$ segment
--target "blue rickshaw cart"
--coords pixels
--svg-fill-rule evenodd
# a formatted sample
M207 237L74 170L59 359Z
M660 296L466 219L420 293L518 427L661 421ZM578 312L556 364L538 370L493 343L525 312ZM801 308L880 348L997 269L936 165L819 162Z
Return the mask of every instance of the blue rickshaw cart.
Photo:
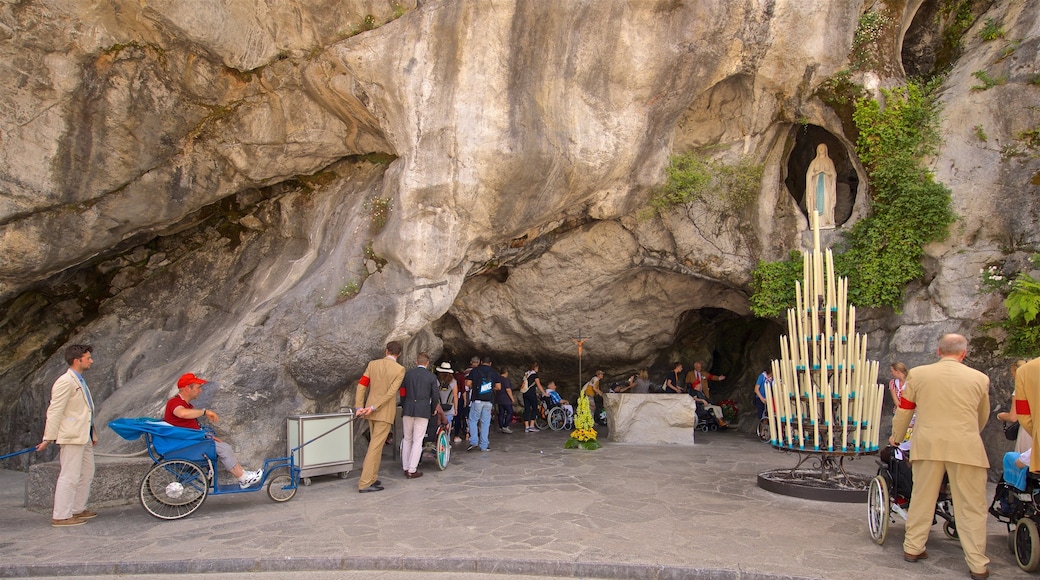
M213 435L210 431L176 427L154 418L120 418L110 422L109 426L120 436L131 441L144 437L148 454L154 463L141 482L139 496L142 506L152 515L165 521L187 517L199 508L208 495L255 492L265 488L268 495L275 502L285 502L295 497L300 478L300 470L295 464L293 455L264 460L262 477L259 482L244 488L237 483L219 484L215 464L217 456Z

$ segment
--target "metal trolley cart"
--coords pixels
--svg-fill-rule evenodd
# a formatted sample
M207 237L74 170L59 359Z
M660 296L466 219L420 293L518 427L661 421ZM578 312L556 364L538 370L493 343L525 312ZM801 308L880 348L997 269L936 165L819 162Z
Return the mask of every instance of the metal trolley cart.
M122 418L110 422L109 426L124 439L133 440L144 437L148 453L154 463L141 482L139 495L142 505L151 515L164 520L180 519L191 514L199 508L208 495L254 492L266 489L268 496L276 502L284 502L293 498L298 488L300 469L295 465L292 452L286 457L266 459L263 464L263 478L258 482L244 489L237 483L220 484L215 472L216 450L212 435L209 431L174 427L163 421L149 418L128 419Z
M353 412L297 415L287 417L287 448L299 469L304 486L310 485L312 476L338 474L340 478L346 478L353 465L353 429L341 428L353 421Z

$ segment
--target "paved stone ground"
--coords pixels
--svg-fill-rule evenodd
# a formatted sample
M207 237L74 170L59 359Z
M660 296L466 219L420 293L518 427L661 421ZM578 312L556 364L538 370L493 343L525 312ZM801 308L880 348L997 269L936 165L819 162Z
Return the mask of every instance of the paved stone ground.
M210 497L193 516L177 521L158 521L137 505L107 508L85 526L63 529L49 527L48 515L29 512L23 506L25 473L0 470L0 577L58 577L121 574L206 574L206 579L249 572L325 578L329 571L370 571L366 577L411 579L416 571L451 573L462 578L520 576L610 578L838 578L845 579L969 577L958 542L946 539L938 525L933 528L927 560L912 564L901 560L902 521L893 523L885 546L875 546L866 533L866 504L824 503L776 495L756 487L756 475L763 470L794 466L795 458L736 432L699 434L695 447L606 444L600 451L563 450L566 433L492 434L491 452L455 452L445 472L424 463L425 477L407 481L387 451L381 475L386 491L359 495L356 489L359 466L346 481L332 476L317 477L290 502L273 504L263 492ZM990 518L988 553L994 578L1026 578L1007 549L1005 526ZM852 462L850 471L867 474L876 471L873 457Z

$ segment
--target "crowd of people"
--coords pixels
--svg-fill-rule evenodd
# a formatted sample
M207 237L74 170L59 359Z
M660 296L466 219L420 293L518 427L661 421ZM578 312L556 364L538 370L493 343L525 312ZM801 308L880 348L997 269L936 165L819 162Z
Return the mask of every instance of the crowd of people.
M962 363L967 353L967 340L959 334L943 335L937 348L938 362L909 369L900 362L890 365L889 393L896 408L889 443L895 446L912 442L913 501L908 510L903 558L912 563L928 557L925 547L940 486L947 477L957 513L957 530L972 579L988 577L986 550L986 481L989 465L981 434L990 414L988 376ZM448 360L432 366L429 354L419 352L409 370L399 362L403 349L400 342L388 342L383 357L370 362L356 385L355 417L368 422L370 441L357 486L360 494L383 490L379 472L384 445L395 421L398 402L402 408L402 472L409 479L423 476L418 466L424 440L432 425L451 425L454 443L466 442L467 450L489 451L488 435L493 415L500 433L511 435L515 404L520 401L525 434L537 432L536 420L541 399L572 410L570 403L557 392L555 381L540 378L538 362L531 363L515 386L507 369L494 370L490 356L473 357L467 369L456 369ZM59 472L51 524L57 527L81 525L97 515L86 507L94 467L92 447L97 443L93 400L83 374L93 363L91 345L72 345L64 351L69 370L54 382L42 441L35 447L39 452L56 442L61 446ZM1026 471L1040 471L1040 461L1034 461L1040 399L1040 358L1030 362L1018 361L1011 367L1016 386L1012 409L997 415L1000 420L1020 424L1014 450L1005 460L1008 481L1020 482ZM208 381L188 372L177 381L177 393L166 402L164 419L172 425L199 430L199 419L220 420L212 410L193 406ZM722 422L722 410L710 400L710 382L726 379L705 371L700 360L685 375L682 363L675 363L662 385L662 392L687 393ZM216 439L216 453L225 469L245 488L262 481L262 471L248 471L239 464L230 445ZM599 370L579 389L597 415L603 412L604 372ZM647 369L642 369L610 392L650 393L652 386ZM758 375L753 394L760 418L765 414L765 391L774 378L769 368Z

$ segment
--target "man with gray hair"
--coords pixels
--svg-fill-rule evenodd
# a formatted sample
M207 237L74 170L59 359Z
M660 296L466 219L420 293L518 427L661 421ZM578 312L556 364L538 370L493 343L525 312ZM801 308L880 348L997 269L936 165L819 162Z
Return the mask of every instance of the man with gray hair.
M986 494L988 459L980 433L987 421L990 412L988 376L961 363L967 352L967 338L958 334L947 334L940 339L938 349L939 362L916 367L909 372L894 420L890 445L903 441L912 417L916 416L912 440L911 464L914 484L913 493L905 528L904 559L911 563L928 557L925 548L934 515L934 508L944 476L948 475L956 513L957 532L972 579L983 579L989 576L986 542L987 499Z

